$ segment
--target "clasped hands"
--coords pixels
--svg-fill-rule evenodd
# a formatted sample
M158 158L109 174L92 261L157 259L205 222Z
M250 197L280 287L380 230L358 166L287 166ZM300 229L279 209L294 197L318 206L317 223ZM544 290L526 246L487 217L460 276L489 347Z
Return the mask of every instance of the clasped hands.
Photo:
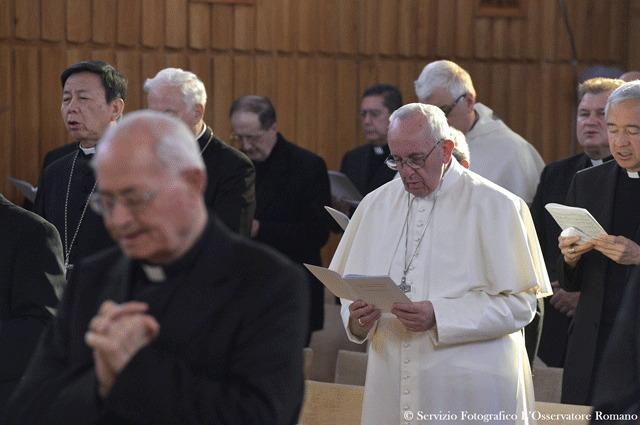
M428 300L424 301L411 303L395 303L391 313L395 315L403 325L407 331L414 332L423 332L428 330L435 326L436 322L435 315L432 303ZM364 331L368 332L381 317L381 312L374 305L365 303L364 301L359 299L349 305L350 317L353 326L357 326Z
M633 241L623 236L617 236L601 234L595 239L591 239L586 242L581 244L576 244L580 240L580 236L565 237L559 236L559 247L564 257L564 261L571 267L575 267L578 261L583 254L594 249L600 252L604 255L617 263L625 265L636 265L640 264L640 246Z
M96 375L98 380L98 391L101 397L106 397L119 374L138 351L156 338L160 330L160 326L153 316L146 314L149 306L145 303L133 301L117 304L112 301L105 301L101 306L96 316L90 321L89 328L85 336L85 342L93 351Z

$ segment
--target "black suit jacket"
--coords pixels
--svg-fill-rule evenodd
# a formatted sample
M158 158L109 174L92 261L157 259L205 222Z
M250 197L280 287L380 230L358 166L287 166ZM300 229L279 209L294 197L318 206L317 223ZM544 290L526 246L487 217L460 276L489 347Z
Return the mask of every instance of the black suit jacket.
M306 313L305 273L281 255L231 232L213 216L200 242L201 248L185 255L198 255L195 264L168 297L150 307L160 325L160 334L154 341L137 352L121 372L107 397L99 402L92 352L84 342L84 334L102 302L109 299L119 302L127 301L133 263L115 247L87 259L74 268L57 317L47 328L26 373L7 410L7 423L12 424L242 424L291 424L296 422L303 395L302 348L306 325L300 320Z
M640 266L636 266L630 276L622 303L609 339L606 345L606 349L597 374L592 401L595 410L607 414L620 414L624 413L640 415ZM597 421L598 424L606 423L611 424L626 424L631 422L622 420L612 420L608 421Z
M547 203L557 203L564 204L569 187L574 175L579 171L591 166L591 161L586 154L582 153L555 161L545 166L541 174L540 181L530 209L544 257L550 281L558 281L556 265L560 252L558 245L558 237L561 232L561 228L545 208ZM571 319L554 308L549 302L549 297L544 299L544 311L542 333L537 355L550 367L563 367L565 355L568 328Z
M210 127L206 127L204 134L198 139L203 159L207 168L208 182L204 197L206 205L231 229L246 236L250 236L252 222L256 204L255 195L255 169L250 159L242 152L226 144L214 135Z
M256 193L257 203L255 217L261 224L256 239L269 245L283 253L296 262L321 265L321 250L329 236L329 216L323 206L330 205L330 192L327 168L323 159L317 155L286 141L278 132L278 139L269 157L262 163L257 163ZM324 286L313 278L311 290L311 330L321 329L323 325L324 301Z
M51 311L57 307L58 301L55 290L61 295L65 282L63 269L62 248L59 236L55 227L40 217L13 204L0 194L0 364L0 418L9 396L19 381L36 346L40 334L51 317Z
M563 379L562 402L573 404L589 404L589 392L593 385L593 371L596 352L605 349L597 344L604 298L604 285L609 259L595 249L581 256L575 269L568 268L561 255L558 260L558 275L560 284L566 291L581 291L580 299L569 334ZM602 226L607 233L611 232L613 221L613 209L617 178L620 168L616 161L610 161L601 165L578 172L573 179L566 200L566 204L587 209ZM640 244L640 232L636 231L633 241Z
M392 170L383 163L374 174L370 182L367 181L371 172L371 161L374 154L372 145L367 144L354 149L344 154L341 165L341 172L348 176L363 196L367 194L393 179L397 171Z
M95 184L95 177L89 163L93 155L86 155L78 148L72 152L55 161L45 168L41 174L34 205L34 212L53 224L58 231L64 247L66 238L66 243L70 245L70 259L69 263L73 265L83 258L115 244L104 225L103 218L86 205L87 199ZM67 208L68 223L65 236L65 209L69 180L73 168L73 173ZM76 229L78 229L77 236L71 246ZM77 226L85 210L81 226Z

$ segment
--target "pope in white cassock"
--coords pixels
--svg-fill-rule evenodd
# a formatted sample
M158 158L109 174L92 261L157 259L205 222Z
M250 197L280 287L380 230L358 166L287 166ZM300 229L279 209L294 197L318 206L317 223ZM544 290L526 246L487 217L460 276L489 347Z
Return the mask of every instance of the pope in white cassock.
M362 415L362 424L435 423L535 423L535 406L530 370L521 329L535 317L536 297L552 293L530 213L524 201L488 180L467 170L452 159L453 142L448 139L449 129L444 113L433 105L409 104L397 110L390 118L388 142L391 153L386 165L399 170L401 178L392 181L366 196L357 209L334 255L330 268L341 274L388 275L403 288L412 303L396 303L391 313L381 314L379 310L361 300L353 302L342 299L342 317L349 338L356 342L370 341L367 373Z

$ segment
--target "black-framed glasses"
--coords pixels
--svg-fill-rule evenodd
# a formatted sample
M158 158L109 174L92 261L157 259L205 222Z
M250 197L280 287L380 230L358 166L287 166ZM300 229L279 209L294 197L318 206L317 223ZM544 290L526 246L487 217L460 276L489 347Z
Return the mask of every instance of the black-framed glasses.
M92 195L89 201L90 207L96 214L106 216L111 216L118 202L132 214L134 215L143 213L154 199L163 191L166 186L154 191L144 192L140 192L134 191L117 196L109 195L103 193L97 192Z
M440 107L440 108L444 113L446 118L447 117L448 117L459 101L466 96L466 93L465 93L461 95L449 106Z
M426 155L422 156L414 157L410 157L405 160L400 159L396 159L392 154L385 160L385 163L390 169L398 171L402 169L404 164L408 165L411 169L419 169L425 166L427 160L432 153L442 140L439 140L430 151Z
M235 133L231 133L230 137L230 141L231 140L235 142L241 143L245 141L250 144L254 144L259 141L262 136L267 132L263 130L260 134L250 135L239 135Z

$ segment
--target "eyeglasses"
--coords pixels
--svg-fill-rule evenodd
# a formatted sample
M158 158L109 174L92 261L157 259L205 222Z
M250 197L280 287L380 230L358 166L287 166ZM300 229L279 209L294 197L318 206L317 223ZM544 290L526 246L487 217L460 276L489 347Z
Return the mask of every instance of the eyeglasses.
M378 118L382 115L384 111L376 109L372 109L370 110L362 110L360 111L360 115L362 120L365 120L368 114L374 120Z
M259 141L262 136L267 132L263 131L262 133L254 135L240 135L233 133L232 132L229 139L233 141L242 143L244 141L245 141L250 144L254 144Z
M466 96L466 93L465 93L461 95L449 106L441 107L440 108L444 113L446 118L447 117L448 117L457 104L462 98Z
M439 140L430 151L426 155L417 157L410 157L405 160L397 159L391 154L385 161L385 163L390 169L398 171L402 169L404 164L408 165L411 169L419 169L425 166L427 160L434 150L440 143L443 140Z
M119 196L108 195L98 192L94 193L89 200L89 204L91 208L96 214L106 216L111 216L118 202L132 214L135 215L143 213L147 209L150 204L160 193L166 186L157 190L142 193L136 192L132 192Z

